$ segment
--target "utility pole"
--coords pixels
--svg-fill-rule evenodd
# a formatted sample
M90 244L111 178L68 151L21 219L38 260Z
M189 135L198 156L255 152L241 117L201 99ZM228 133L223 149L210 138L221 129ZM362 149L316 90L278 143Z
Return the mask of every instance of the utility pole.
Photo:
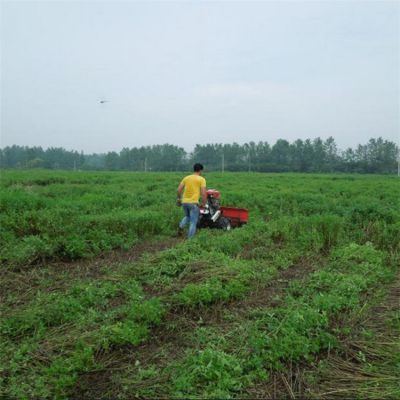
M147 171L147 158L146 156L144 164L144 169L146 173Z
M74 160L74 171L76 171L76 160Z
M398 145L396 146L397 148L397 175L400 179L400 135L399 133L398 140Z
M251 170L251 162L250 151L249 149L248 156L248 172L252 171Z
M397 173L398 171L398 177L400 177L400 148L399 146L397 158L398 169Z
M224 173L224 154L222 154L222 173Z

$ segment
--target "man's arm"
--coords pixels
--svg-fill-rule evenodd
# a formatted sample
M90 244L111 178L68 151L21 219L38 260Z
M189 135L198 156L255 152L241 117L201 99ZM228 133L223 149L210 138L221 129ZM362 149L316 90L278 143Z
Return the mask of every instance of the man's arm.
M184 186L185 185L181 182L178 187L177 190L177 199L180 200L181 200L181 197Z
M201 187L201 200L202 198L201 206L204 207L206 205L207 201L207 191L205 186L203 187Z

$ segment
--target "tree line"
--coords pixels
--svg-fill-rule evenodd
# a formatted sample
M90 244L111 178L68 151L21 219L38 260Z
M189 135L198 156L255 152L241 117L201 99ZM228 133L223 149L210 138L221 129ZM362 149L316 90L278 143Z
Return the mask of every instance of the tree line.
M324 141L320 137L313 139L299 139L291 143L283 139L277 140L272 146L266 141L256 143L251 142L241 145L237 143L229 144L197 144L192 152L187 152L181 147L169 144L124 148L119 152L111 152L100 154L91 154L52 147L45 150L41 147L14 146L8 146L0 150L0 168L36 168L78 170L115 170L138 171L182 171L190 169L193 162L202 162L208 170L275 172L345 172L390 174L397 172L397 160L399 149L394 142L388 141L380 137L376 139L372 138L366 144L344 150L338 149L334 139L330 137Z

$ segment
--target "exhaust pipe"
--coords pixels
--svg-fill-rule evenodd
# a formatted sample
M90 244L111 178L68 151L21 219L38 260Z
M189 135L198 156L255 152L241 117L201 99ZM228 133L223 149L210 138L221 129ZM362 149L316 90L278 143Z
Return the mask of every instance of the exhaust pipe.
M212 221L215 222L216 222L216 221L219 217L221 215L221 211L219 209L211 218Z

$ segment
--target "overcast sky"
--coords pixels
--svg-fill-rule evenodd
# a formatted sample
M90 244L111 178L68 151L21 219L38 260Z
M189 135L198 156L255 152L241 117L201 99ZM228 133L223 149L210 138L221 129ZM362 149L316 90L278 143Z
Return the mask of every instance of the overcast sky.
M142 145L172 143L191 150L195 143L265 141L274 143L279 137L292 141L298 138L334 137L341 148L367 142L371 136L398 141L400 126L400 61L400 3L396 1L228 2L119 2L71 1L38 2L2 1L1 6L1 147L14 144L23 145L59 146L89 152L101 152Z

